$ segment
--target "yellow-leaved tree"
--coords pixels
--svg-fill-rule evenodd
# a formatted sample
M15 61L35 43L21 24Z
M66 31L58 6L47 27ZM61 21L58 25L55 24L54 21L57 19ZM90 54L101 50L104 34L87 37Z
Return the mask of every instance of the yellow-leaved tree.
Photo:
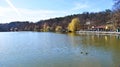
M57 32L62 32L62 26L57 26L55 30Z
M49 25L46 23L44 23L43 28L43 32L48 32L50 29Z
M71 22L71 23L68 24L68 31L70 32L74 32L80 30L80 22L79 18L73 18Z

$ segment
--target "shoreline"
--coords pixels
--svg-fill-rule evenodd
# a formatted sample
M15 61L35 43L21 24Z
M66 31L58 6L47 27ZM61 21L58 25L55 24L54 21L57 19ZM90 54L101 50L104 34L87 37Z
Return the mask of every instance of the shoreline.
M81 34L115 34L120 35L120 32L110 31L76 31L76 33Z

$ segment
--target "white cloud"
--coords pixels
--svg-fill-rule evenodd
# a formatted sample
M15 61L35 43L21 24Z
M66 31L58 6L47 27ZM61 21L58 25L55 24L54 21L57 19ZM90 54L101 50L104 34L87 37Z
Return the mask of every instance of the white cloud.
M62 11L58 11L50 10L37 10L23 9L19 9L22 15L22 17L25 17L31 21L37 21L43 19L47 19L51 18L58 17L66 15L66 12Z
M5 0L8 4L18 15L19 16L21 16L20 12L18 11L16 7L12 4L10 0Z
M35 22L43 19L47 19L57 17L64 16L68 14L68 13L64 11L60 11L48 10L34 10L22 8L17 8L21 14L21 16L18 16L18 15L14 10L9 7L0 7L0 20L1 18L0 23L8 23L14 21L31 21Z
M70 10L63 10L59 11L55 10L35 10L23 8L16 8L13 6L14 7L10 6L12 7L6 7L0 6L0 23L8 23L14 21L31 21L35 22L41 20L52 18L66 16L66 15L75 14L75 11L77 14L79 9L80 10L82 11L84 9L90 9L91 7L86 3L75 2L74 1L73 6ZM91 11L99 11L99 9L94 9L92 10L91 8Z

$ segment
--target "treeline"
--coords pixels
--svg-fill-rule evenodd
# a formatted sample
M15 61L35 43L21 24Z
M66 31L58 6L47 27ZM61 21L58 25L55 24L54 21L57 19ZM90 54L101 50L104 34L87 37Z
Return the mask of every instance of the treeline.
M12 22L8 24L0 24L0 31L55 31L57 27L63 28L61 29L64 31L66 31L68 27L68 25L71 21L72 19L77 17L78 19L79 17L80 23L81 27L82 25L81 29L85 29L84 28L83 26L89 22L90 22L91 25L102 25L107 23L108 21L109 23L112 16L112 12L111 10L107 10L105 11L93 13L85 12L81 14L69 15L70 16L56 18L45 20L41 20L37 22L33 23L33 22L26 21L22 22L18 21Z
M89 30L89 29L93 27L91 26L99 26L108 24L112 24L114 25L114 29L118 28L119 26L120 28L120 0L115 0L115 2L114 9L112 10L107 9L107 10L99 12L94 12L88 13L90 12L85 12L81 14L76 14L63 17L59 17L45 20L41 20L37 22L33 22L25 21L21 22L19 21L11 22L7 24L0 24L0 31L38 31L42 32L53 31L57 31L62 32L69 31L69 29L73 30L73 29L70 28L70 24L72 26L76 25L77 27L77 28L75 27L71 27L75 29L74 30L74 31L81 30ZM76 18L77 18L79 22L76 24L78 25L74 24L73 20Z

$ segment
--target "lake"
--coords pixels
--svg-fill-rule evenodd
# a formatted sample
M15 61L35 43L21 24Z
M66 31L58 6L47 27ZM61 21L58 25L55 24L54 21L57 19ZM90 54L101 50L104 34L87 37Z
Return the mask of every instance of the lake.
M72 33L66 34L55 33L45 32L0 32L0 67L120 67L120 36L118 35L94 35L76 34Z

